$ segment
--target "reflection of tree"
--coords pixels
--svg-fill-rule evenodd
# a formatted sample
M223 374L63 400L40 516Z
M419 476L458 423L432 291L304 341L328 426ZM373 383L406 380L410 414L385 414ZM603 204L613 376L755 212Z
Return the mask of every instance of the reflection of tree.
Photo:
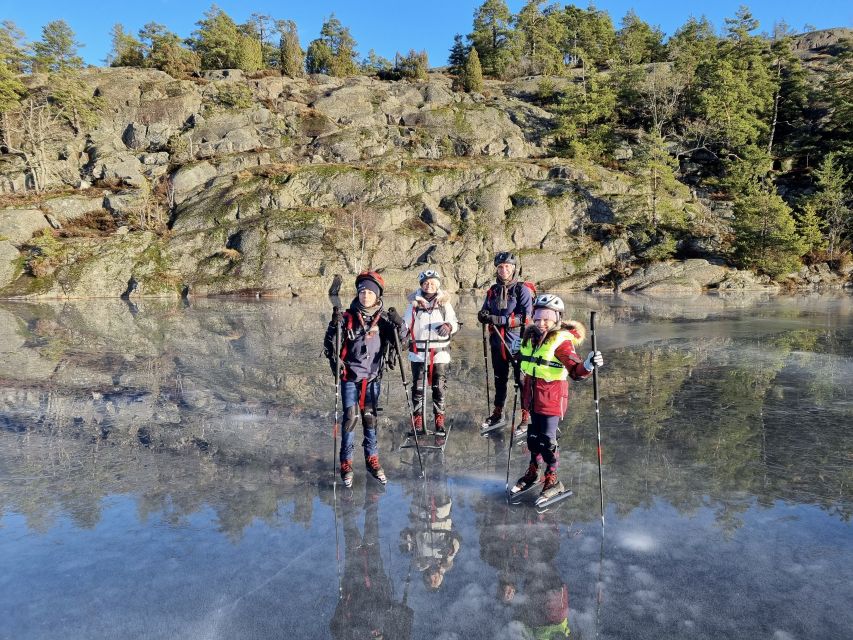
M336 639L391 638L406 640L411 637L414 613L412 609L394 599L391 582L385 571L379 544L379 512L380 488L377 482L367 482L365 486L364 509L364 533L359 532L356 520L356 510L352 493L344 494L340 508L343 524L345 553L344 570L341 587L341 595L330 624L331 632Z

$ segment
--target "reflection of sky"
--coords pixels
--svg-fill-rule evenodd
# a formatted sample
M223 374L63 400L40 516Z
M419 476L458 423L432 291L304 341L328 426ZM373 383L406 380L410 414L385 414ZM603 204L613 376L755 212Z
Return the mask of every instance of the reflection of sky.
M134 499L114 496L103 500L101 521L91 530L81 530L62 516L46 533L32 536L19 515L7 514L0 521L0 608L2 637L27 638L216 638L326 638L337 598L333 509L317 500L309 528L291 522L289 513L281 512L270 522L254 521L237 541L220 532L214 512L206 508L171 526L155 513L141 522ZM743 526L729 532L717 527L715 511L704 507L685 517L667 503L656 501L648 508L636 509L621 517L609 510L602 556L598 521L561 523L559 550L554 562L570 593L569 623L575 637L594 637L596 628L604 638L724 637L729 638L842 638L852 627L853 540L849 525L814 507L775 503L770 509L754 505L739 514ZM440 591L428 593L417 575L411 577L407 604L415 611L414 638L522 638L519 607L536 606L520 593L519 604L507 607L496 600L497 571L480 558L477 504L499 500L494 481L474 482L470 477L460 484L450 479L454 525L464 543ZM399 532L409 524L407 514L417 483L405 494L393 485L380 499L380 552L397 601L402 600L410 557L397 551ZM357 527L363 531L362 489L354 492ZM603 582L601 607L596 607L596 583ZM522 524L510 528L520 540L528 529Z

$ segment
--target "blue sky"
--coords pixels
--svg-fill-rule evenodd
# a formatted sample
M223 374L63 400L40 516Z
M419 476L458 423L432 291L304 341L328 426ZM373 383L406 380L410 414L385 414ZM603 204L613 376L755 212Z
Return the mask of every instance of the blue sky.
M297 22L303 46L318 36L322 21L333 12L351 31L358 43L358 51L364 57L371 48L391 59L397 50L404 53L411 49L425 49L433 66L444 65L455 33L470 32L473 11L483 0L433 0L425 2L330 0L285 3L268 0L236 1L222 0L216 4L239 22L245 21L251 13L258 12ZM11 20L24 30L29 40L38 40L44 23L61 18L68 22L85 45L80 53L89 64L102 64L110 48L109 30L118 21L134 33L147 21L161 22L184 38L195 29L195 23L210 6L210 1L184 0L149 0L145 2L117 2L34 0L29 2L0 0L0 19ZM718 29L722 27L724 17L733 16L742 1L686 2L600 0L595 6L609 12L616 26L629 9L633 8L643 20L658 25L669 35L691 15L706 15ZM819 28L853 27L853 2L834 1L808 2L801 0L758 0L747 4L766 30L770 30L775 21L782 19L798 31L807 23ZM524 0L508 0L508 6L515 13L524 5ZM587 0L579 0L576 4L586 8Z

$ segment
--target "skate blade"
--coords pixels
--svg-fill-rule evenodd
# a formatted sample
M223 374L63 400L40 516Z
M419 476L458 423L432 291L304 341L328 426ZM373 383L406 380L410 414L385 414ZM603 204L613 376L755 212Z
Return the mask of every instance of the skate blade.
M546 510L552 506L573 495L572 490L566 490L557 495L547 499L542 499L540 498L536 500L535 505L540 512Z
M489 426L485 426L481 425L479 430L480 435L485 435L491 432L502 428L506 426L506 422L505 421Z
M536 482L528 488L518 492L509 494L509 500L510 504L515 505L521 504L525 501L524 498L530 496L533 492L534 488L541 487L541 482Z

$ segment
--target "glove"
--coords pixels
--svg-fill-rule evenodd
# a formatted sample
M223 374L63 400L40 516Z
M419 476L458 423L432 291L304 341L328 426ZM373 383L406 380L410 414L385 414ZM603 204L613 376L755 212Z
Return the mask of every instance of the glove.
M342 319L342 315L340 307L334 305L332 315L332 323L340 323Z
M481 309L477 316L479 322L483 324L490 324L490 315L487 309Z
M603 356L600 351L591 351L584 362L584 366L587 371L592 371L596 367L602 367L604 363Z
M489 315L489 321L491 325L498 326L505 326L508 320L505 316L499 315Z
M450 335L452 331L452 326L448 323L444 323L437 328L436 331L437 334L442 337L446 337Z
M394 307L390 307L387 312L387 316L389 320L399 327L404 325L403 319Z
M334 353L326 350L324 354L328 361L333 376L337 375L337 359L335 358Z

